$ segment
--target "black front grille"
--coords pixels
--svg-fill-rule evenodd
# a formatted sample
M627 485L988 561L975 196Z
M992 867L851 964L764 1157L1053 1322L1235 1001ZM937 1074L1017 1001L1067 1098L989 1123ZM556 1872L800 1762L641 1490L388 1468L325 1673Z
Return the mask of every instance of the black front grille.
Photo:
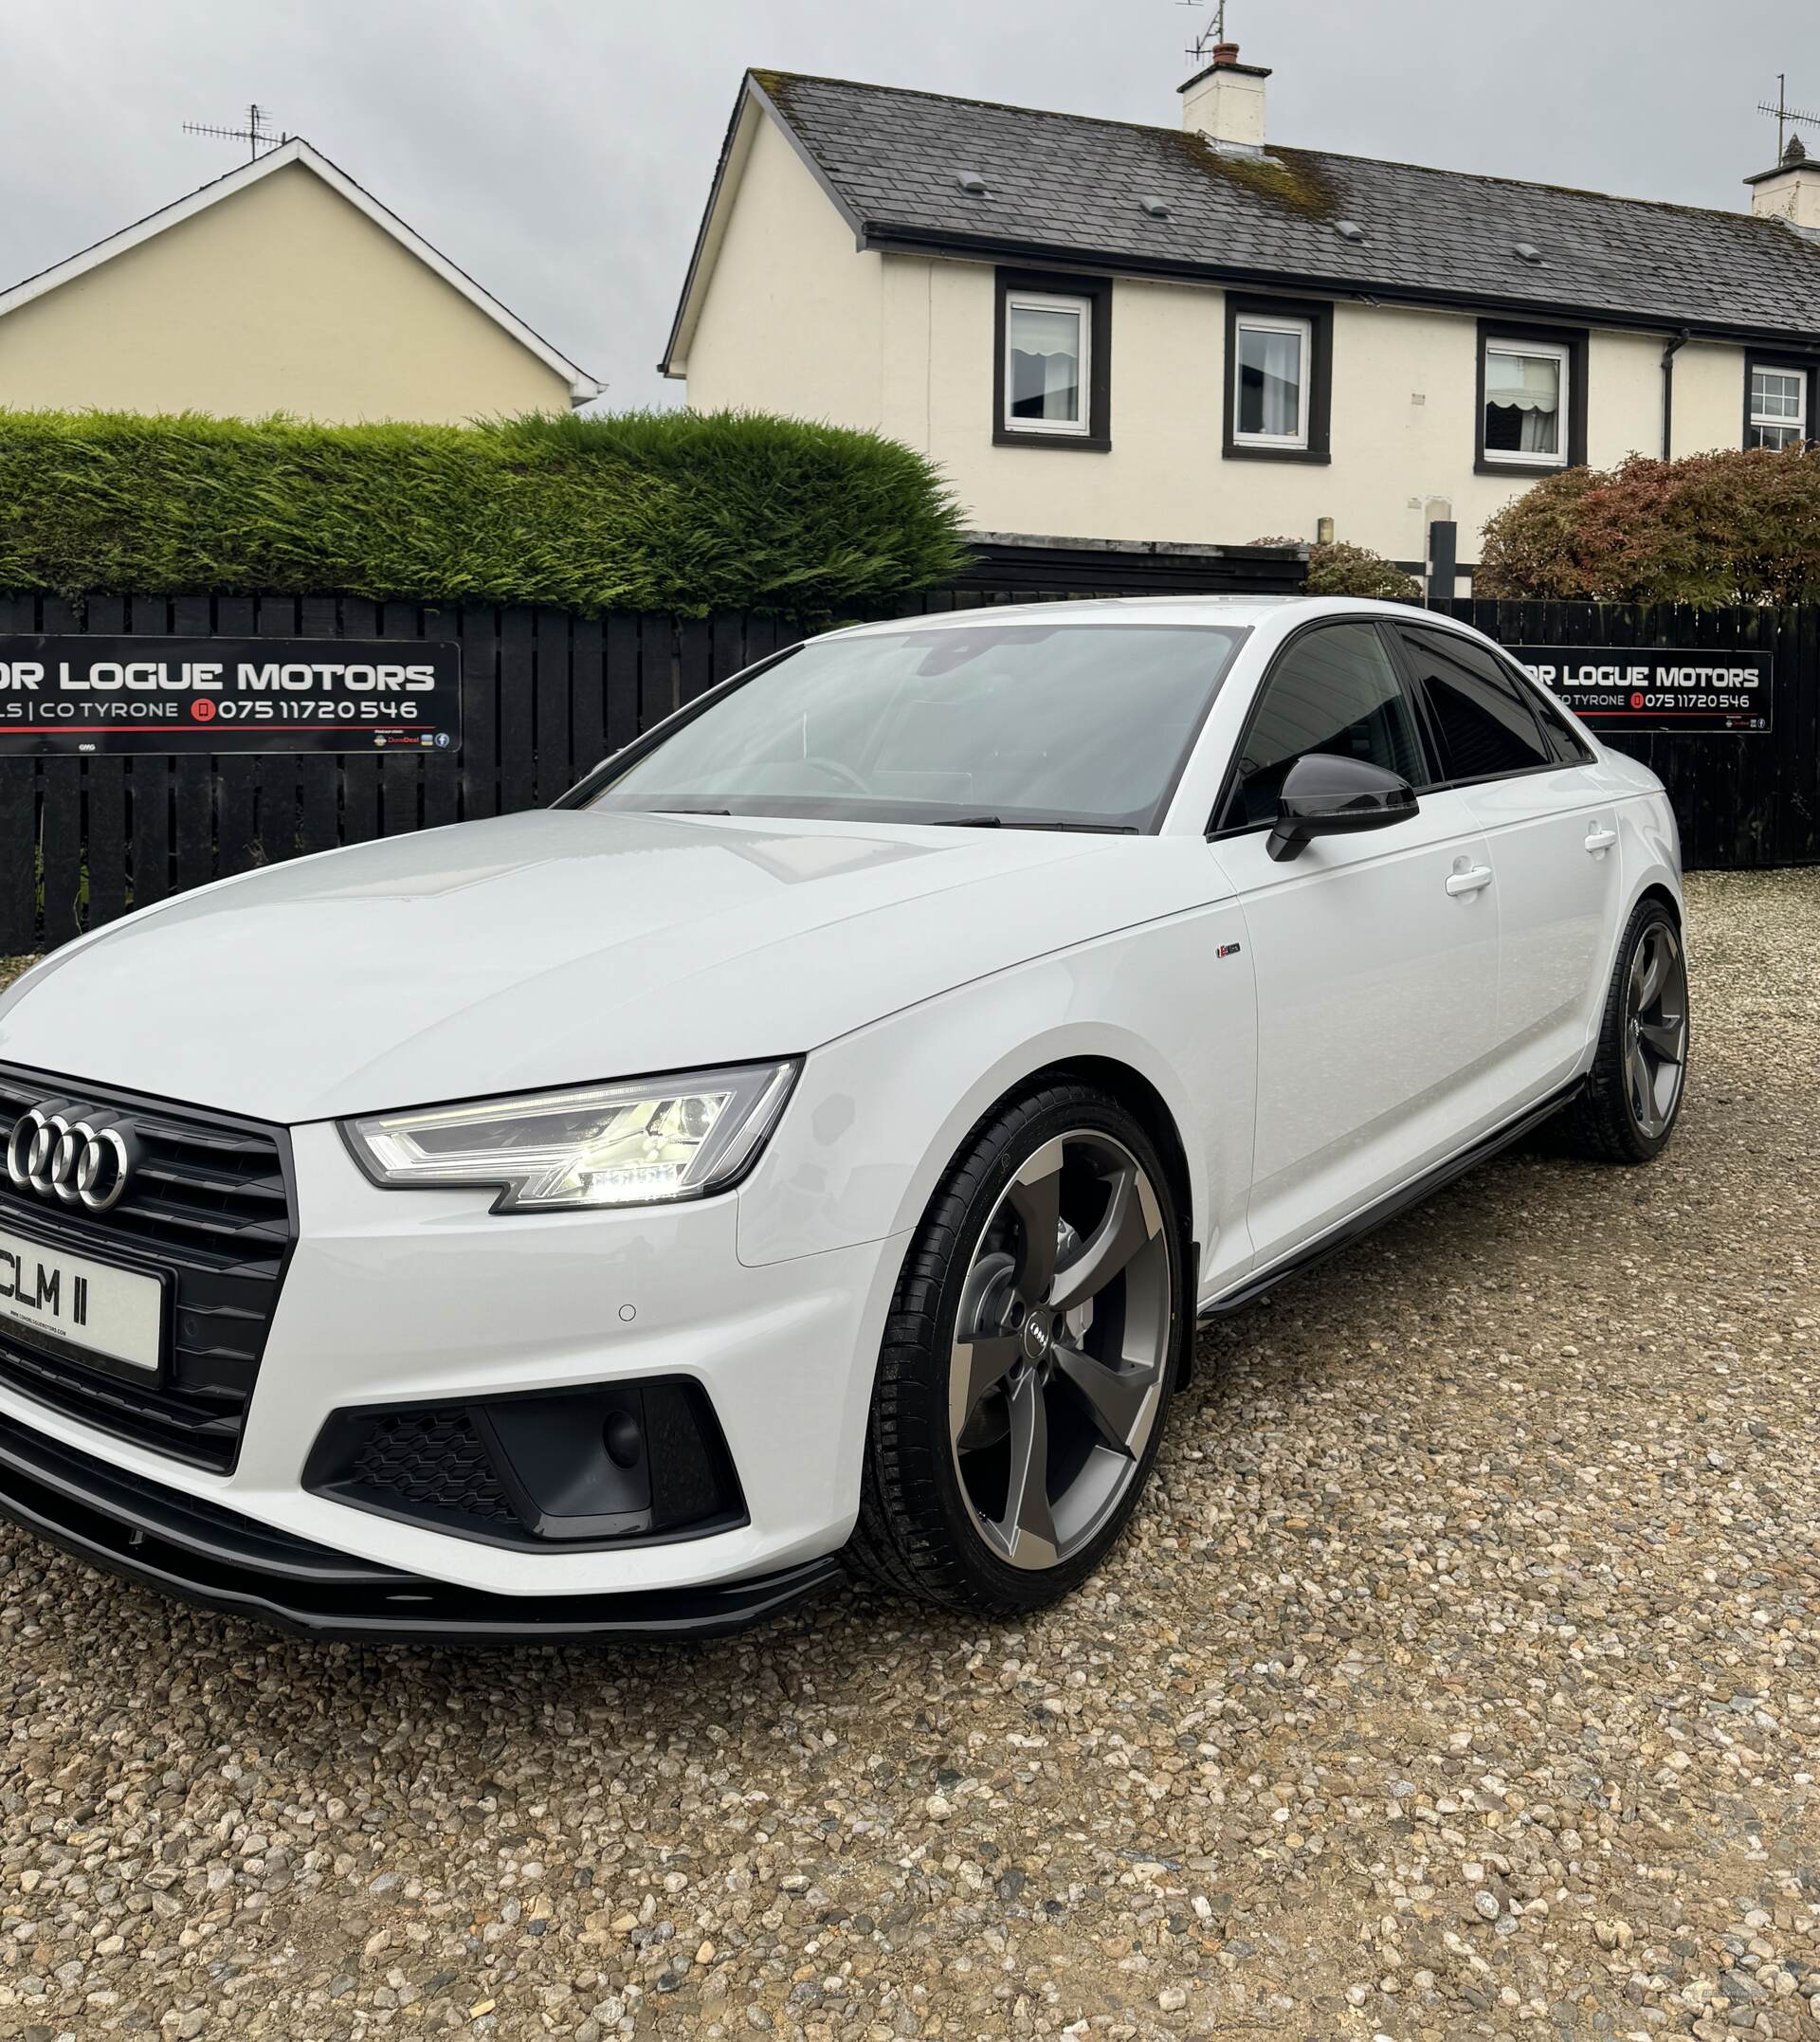
M139 1161L124 1198L105 1214L95 1215L15 1187L0 1170L0 1220L29 1236L94 1258L166 1273L171 1292L166 1367L156 1378L86 1361L74 1350L0 1325L0 1380L85 1422L188 1462L224 1471L232 1467L296 1227L288 1146L282 1129L185 1106L178 1107L69 1079L0 1067L0 1134L35 1104L74 1103L130 1123L139 1144Z

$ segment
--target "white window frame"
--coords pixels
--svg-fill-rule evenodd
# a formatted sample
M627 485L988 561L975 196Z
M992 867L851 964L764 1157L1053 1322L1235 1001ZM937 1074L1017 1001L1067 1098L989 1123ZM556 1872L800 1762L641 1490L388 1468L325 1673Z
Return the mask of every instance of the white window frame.
M1758 429L1790 430L1793 436L1782 446L1806 444L1811 432L1809 413L1814 378L1811 372L1799 365L1759 360L1751 362L1748 367L1747 413L1747 446L1751 445L1748 434ZM1759 411L1756 399L1756 379L1764 374L1788 377L1797 387L1797 410L1793 416Z
M1564 469L1570 465L1573 357L1571 349L1559 343L1488 336L1483 344L1483 393L1478 427L1481 460L1491 465L1531 467L1546 471ZM1489 408L1489 362L1494 355L1553 359L1559 366L1556 449L1553 453L1491 448L1486 444L1486 413Z
M1035 436L1088 437L1092 429L1092 404L1091 365L1093 301L1090 298L1008 288L1004 297L1004 358L1001 370L1003 388L1003 428L1007 433ZM1071 313L1076 317L1079 338L1077 380L1078 418L1071 421L1034 419L1013 415L1015 392L1013 372L1012 318L1018 309Z
M1309 449L1314 330L1312 319L1242 313L1234 318L1231 366L1232 446L1302 451ZM1298 412L1299 429L1295 433L1249 432L1240 429L1242 340L1247 332L1289 333L1299 336L1301 342Z

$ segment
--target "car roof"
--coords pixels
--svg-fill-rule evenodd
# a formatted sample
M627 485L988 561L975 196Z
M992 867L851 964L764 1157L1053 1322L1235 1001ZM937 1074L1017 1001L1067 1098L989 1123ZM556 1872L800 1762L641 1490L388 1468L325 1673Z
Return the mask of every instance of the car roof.
M1270 624L1283 626L1320 616L1374 615L1410 617L1411 605L1362 598L1283 595L1227 595L1212 593L1149 597L1116 597L1009 605L992 603L969 609L870 622L830 635L864 635L933 629L964 629L982 625L1137 624L1223 626L1249 629ZM1425 620L1446 625L1455 620L1420 611Z

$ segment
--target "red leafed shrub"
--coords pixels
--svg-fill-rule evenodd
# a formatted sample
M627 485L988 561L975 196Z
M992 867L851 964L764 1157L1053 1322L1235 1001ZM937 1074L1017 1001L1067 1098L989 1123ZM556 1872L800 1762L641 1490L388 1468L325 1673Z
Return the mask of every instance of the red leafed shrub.
M1820 601L1820 447L1716 451L1668 463L1635 455L1612 471L1571 470L1545 480L1496 514L1486 527L1473 593L1495 597L1684 604L1701 610L1753 603L1789 604Z

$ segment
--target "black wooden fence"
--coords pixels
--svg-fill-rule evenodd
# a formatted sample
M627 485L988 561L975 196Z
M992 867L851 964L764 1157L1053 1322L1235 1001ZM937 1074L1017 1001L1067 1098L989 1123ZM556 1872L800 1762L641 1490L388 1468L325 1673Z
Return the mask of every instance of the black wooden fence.
M1763 734L1629 735L1599 730L1601 740L1648 764L1662 778L1680 823L1684 865L1693 869L1820 864L1820 607L1744 607L1703 612L1674 607L1462 599L1432 604L1508 646L1616 647L1762 651L1773 655L1773 729Z
M585 619L546 608L456 607L441 611L344 598L91 597L80 608L50 597L0 597L0 635L46 631L160 636L458 638L463 648L464 741L461 753L0 758L0 957L49 947L173 892L287 857L547 803L602 757L709 686L804 632L792 620L736 612L701 619L637 613ZM1738 611L1701 615L1667 610L1462 601L1444 606L1510 644L1761 648L1776 654L1773 735L1654 737L1622 741L1661 774L1675 802L1690 866L1820 863L1820 611ZM1009 600L1010 591L965 588L901 602L878 615L931 613Z

